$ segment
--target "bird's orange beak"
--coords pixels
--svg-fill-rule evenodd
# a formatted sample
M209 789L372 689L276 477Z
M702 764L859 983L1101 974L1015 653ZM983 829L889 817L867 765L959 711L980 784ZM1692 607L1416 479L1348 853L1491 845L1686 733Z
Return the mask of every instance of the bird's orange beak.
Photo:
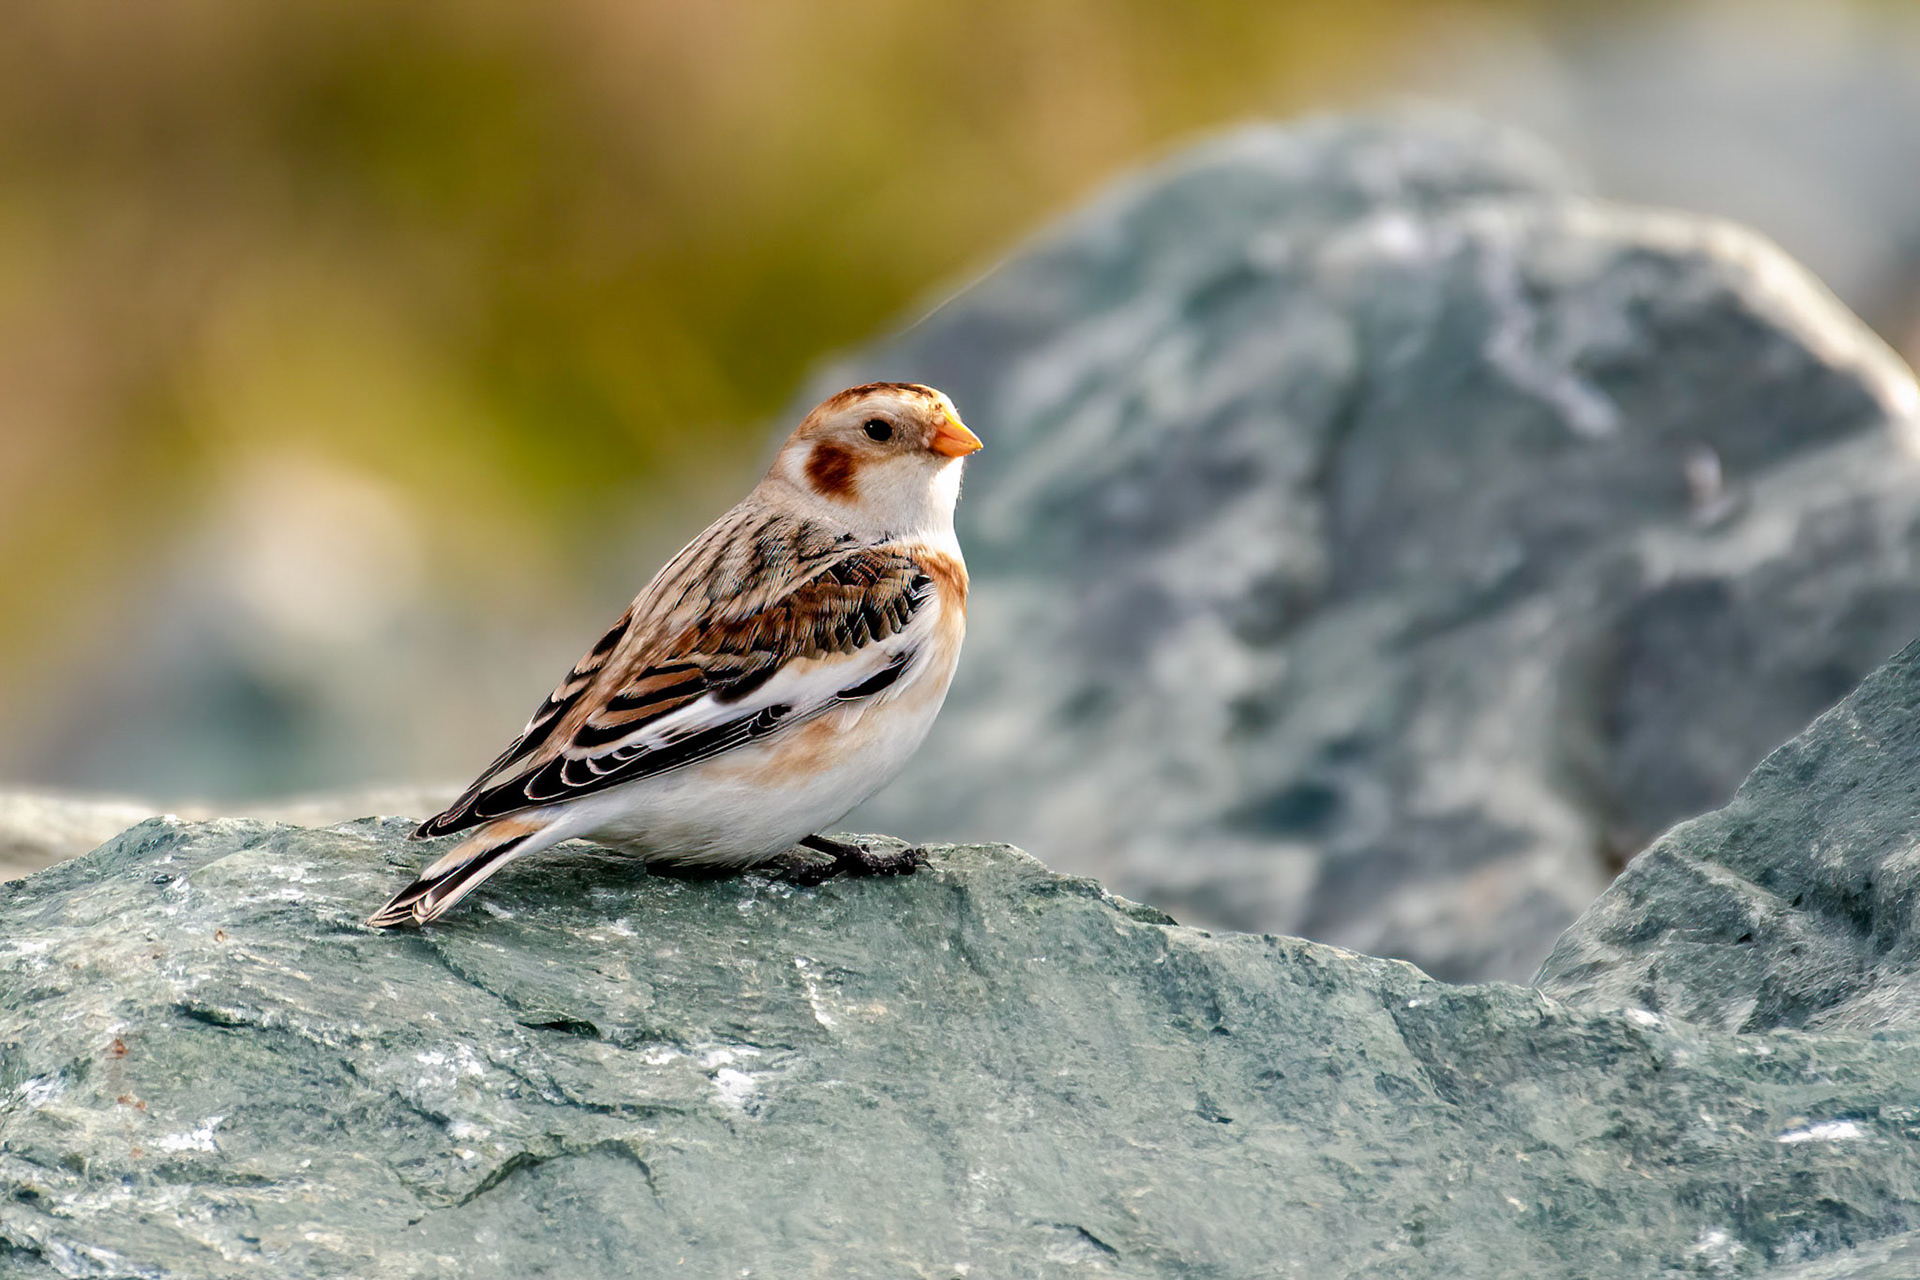
M979 451L984 447L979 438L963 424L950 406L942 405L943 418L928 445L933 452L948 457L963 457Z

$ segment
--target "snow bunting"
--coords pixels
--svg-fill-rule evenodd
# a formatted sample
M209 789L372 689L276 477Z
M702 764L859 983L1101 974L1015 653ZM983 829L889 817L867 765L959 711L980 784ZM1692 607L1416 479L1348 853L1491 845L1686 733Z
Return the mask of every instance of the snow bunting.
M742 869L774 860L797 843L831 858L814 874L910 872L919 853L880 855L817 834L894 777L924 738L945 698L964 635L968 579L952 522L965 458L982 447L942 393L918 384L874 383L839 392L806 415L754 492L673 557L537 710L522 733L452 806L415 829L418 840L473 830L368 920L375 927L425 923L438 917L508 863L570 838L586 837L656 863Z

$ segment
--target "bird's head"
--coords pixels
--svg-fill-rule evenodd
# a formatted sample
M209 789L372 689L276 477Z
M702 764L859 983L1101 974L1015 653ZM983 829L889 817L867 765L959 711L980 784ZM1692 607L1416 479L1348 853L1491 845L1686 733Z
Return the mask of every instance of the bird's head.
M906 534L950 526L964 459L984 446L961 421L950 399L934 388L912 383L872 383L841 391L814 408L786 441L774 466L774 474L800 490L807 500L825 505L840 521L878 533Z

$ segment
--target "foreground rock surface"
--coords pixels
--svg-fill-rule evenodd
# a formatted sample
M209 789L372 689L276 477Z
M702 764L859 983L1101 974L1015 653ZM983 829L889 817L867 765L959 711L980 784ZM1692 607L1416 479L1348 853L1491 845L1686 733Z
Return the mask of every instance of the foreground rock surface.
M654 878L586 850L499 876L458 919L420 934L373 934L358 923L419 861L397 821L312 830L253 822L154 819L92 853L5 888L0 922L0 1274L27 1276L1168 1276L1640 1277L1670 1273L1786 1274L1852 1247L1892 1259L1920 1210L1920 1084L1912 1038L1706 1032L1642 1012L1579 1011L1521 987L1438 985L1407 966L1285 938L1201 933L998 847L945 848L915 877L796 888L757 877L702 882Z
M384 788L216 806L204 803L164 806L126 797L84 796L32 789L0 790L0 880L17 879L59 861L88 852L139 821L165 813L187 818L248 817L300 825L326 825L372 815L408 815L423 818L441 809L459 793L456 787Z
M0 791L0 880L16 879L67 858L90 851L127 828L155 814L155 810L136 801L104 797L83 797L31 790Z
M1440 977L1524 979L1624 861L1673 822L1723 803L1750 767L1920 631L1920 472L1912 449L1920 390L1880 341L1771 245L1727 223L1592 200L1538 147L1470 121L1415 118L1326 120L1232 135L1121 183L899 337L823 375L820 386L882 376L934 382L950 392L989 446L971 465L960 527L977 585L967 654L942 721L918 760L859 820L913 837L1009 839L1195 922L1295 933L1413 960Z
M1763 761L1724 809L1680 825L1634 862L1558 944L1539 977L1540 987L1567 1000L1642 1007L1733 1030L1920 1028L1920 642L1874 674L1839 706Z

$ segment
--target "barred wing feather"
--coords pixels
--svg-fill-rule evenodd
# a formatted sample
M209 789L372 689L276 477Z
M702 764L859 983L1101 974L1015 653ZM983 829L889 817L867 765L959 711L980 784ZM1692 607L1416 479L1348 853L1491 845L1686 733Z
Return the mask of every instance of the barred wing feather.
M522 734L450 808L420 825L416 839L450 834L516 812L574 798L706 760L804 721L836 703L879 693L896 680L912 658L918 632L932 626L933 580L911 556L899 549L869 548L838 552L771 599L666 600L691 546L589 652L541 705Z

